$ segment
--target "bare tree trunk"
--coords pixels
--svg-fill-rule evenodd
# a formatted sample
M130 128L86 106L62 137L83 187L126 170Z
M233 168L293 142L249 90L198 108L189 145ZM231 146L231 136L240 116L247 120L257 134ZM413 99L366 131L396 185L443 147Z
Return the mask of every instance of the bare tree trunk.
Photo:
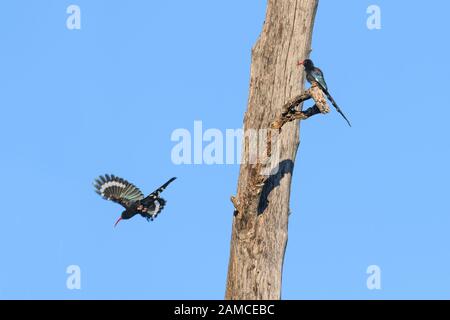
M244 140L242 164L240 170L237 196L232 200L236 208L233 224L226 294L225 299L281 299L282 268L287 243L290 190L293 168L299 141L299 121L286 123L279 137L280 146L279 153L279 171L265 179L261 179L260 174L261 167L257 164L250 164L249 155L249 143ZM247 111L244 118L244 133L251 129L267 129L281 112L284 105L292 98L300 94L303 89L303 69L296 66L297 60L305 58L309 55L314 21L319 0L268 0L266 18L262 33L252 51L252 59L250 89Z

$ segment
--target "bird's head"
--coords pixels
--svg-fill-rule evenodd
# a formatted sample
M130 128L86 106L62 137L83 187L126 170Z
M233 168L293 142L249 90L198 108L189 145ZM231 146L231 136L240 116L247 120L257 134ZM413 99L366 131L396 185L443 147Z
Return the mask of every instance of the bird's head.
M130 219L133 215L131 214L126 210L122 212L120 217L118 219L114 225L114 227L116 227L118 223L122 220L126 220Z
M306 70L314 68L314 64L312 60L308 59L306 59L302 61L298 61L298 66L302 66L303 65Z

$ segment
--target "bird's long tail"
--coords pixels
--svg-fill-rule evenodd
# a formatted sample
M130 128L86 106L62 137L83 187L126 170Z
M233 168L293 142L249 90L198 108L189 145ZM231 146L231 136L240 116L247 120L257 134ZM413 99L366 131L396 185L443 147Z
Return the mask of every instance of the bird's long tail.
M176 177L174 177L170 179L157 190L157 191L161 192L171 183L175 180L176 180Z
M173 177L157 189L151 194L146 198L152 197L150 198L158 198L160 193L164 191L170 183L172 183L176 178L177 177Z
M337 104L334 99L328 91L329 90L323 90L327 97L329 101L330 101L337 111L337 112L341 114L341 115L346 121L351 128L351 124L350 122L340 108Z

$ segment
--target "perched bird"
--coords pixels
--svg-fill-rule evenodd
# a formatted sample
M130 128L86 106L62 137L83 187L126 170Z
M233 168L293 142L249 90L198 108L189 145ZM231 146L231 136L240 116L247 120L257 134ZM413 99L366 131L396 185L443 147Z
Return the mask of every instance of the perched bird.
M115 226L122 220L126 220L131 218L137 214L139 214L148 220L154 220L165 206L166 202L163 198L159 197L160 193L172 182L177 178L172 178L145 198L143 194L136 186L121 178L107 174L96 179L94 185L96 193L97 193L105 199L121 204L125 209L115 224Z
M323 90L328 91L328 87L325 81L323 73L319 68L315 67L313 61L309 59L297 62L299 66L303 65L306 73L306 77L307 81L311 84L315 82L319 84Z
M306 79L310 84L317 83L330 101L336 109L342 116L346 120L351 128L351 124L337 104L333 98L329 93L328 88L323 73L319 68L315 67L313 61L309 59L307 59L298 62L298 66L303 65L306 73ZM304 112L308 117L315 114L320 113L320 111L315 105Z

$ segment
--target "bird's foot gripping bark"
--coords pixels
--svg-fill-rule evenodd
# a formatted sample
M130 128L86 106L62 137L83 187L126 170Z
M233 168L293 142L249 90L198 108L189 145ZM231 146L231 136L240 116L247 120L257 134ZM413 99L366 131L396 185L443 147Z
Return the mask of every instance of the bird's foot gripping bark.
M309 90L312 98L314 100L315 104L320 113L325 114L330 112L330 108L325 97L324 93L320 87L320 86L314 83Z

